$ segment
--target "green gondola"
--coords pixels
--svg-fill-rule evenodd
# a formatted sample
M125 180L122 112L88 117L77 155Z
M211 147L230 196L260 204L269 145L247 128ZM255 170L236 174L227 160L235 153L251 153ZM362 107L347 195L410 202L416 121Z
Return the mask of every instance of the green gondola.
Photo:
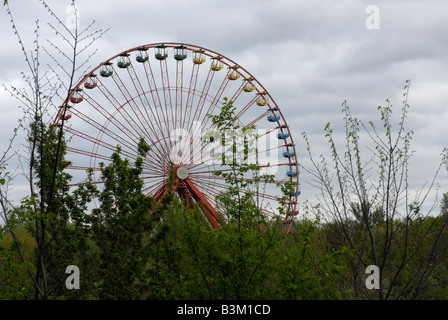
M187 55L185 53L184 55L180 54L175 54L174 56L175 60L180 61L185 59L186 57L187 59Z
M165 54L157 53L156 52L155 57L157 60L161 60L161 61L166 59L168 56L168 54Z

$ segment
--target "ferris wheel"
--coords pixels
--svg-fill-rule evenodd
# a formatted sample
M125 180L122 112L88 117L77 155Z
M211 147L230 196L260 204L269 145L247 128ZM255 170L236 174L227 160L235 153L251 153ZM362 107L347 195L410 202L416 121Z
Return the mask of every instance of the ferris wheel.
M300 194L299 171L293 139L284 115L266 89L245 69L223 55L203 47L180 43L154 43L133 48L120 53L105 61L85 75L74 87L69 97L60 108L54 122L56 129L64 130L67 140L67 159L72 163L67 169L73 177L73 186L86 180L86 170L93 172L93 182L101 186L100 163L110 162L112 153L120 146L122 155L132 161L138 157L137 144L143 138L150 148L144 160L142 178L145 193L154 197L157 202L169 191L184 199L187 204L199 206L213 228L218 228L223 211L215 198L229 189L226 180L215 172L225 172L231 170L223 159L231 148L226 148L221 134L210 117L219 114L224 101L231 101L236 109L233 120L238 128L253 128L256 134L248 139L244 134L238 136L243 146L250 142L254 148L246 150L244 161L254 161L261 172L273 175L273 180L262 180L256 184L256 189L242 191L253 193L258 208L268 217L280 216L289 230L291 222L298 213L297 200ZM177 183L174 188L168 185L169 172L174 169ZM294 187L286 193L279 187L287 182ZM243 178L254 182L254 172ZM286 209L278 211L280 197ZM235 157L235 148L231 156Z

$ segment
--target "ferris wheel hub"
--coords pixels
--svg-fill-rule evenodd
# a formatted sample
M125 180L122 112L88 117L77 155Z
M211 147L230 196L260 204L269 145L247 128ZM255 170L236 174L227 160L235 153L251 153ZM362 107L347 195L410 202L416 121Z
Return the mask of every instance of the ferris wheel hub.
M182 166L178 168L176 173L178 178L182 180L184 180L188 178L188 169Z

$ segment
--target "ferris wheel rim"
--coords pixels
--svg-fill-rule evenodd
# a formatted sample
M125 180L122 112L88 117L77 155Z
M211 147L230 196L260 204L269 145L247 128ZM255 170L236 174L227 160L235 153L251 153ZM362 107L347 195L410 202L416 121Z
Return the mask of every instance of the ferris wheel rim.
M202 50L202 53L210 58L217 57L221 57L224 64L228 67L236 66L235 71L246 78L250 78L252 83L256 83L257 86L255 90L259 93L263 93L263 96L269 97L269 104L275 106L276 109L282 120L285 125L281 128L283 133L283 128L288 134L294 153L296 153L293 136L285 118L281 110L278 106L275 100L262 84L248 71L244 67L222 54L208 48L187 43L173 42L155 42L134 47L121 52L104 61L99 64L78 81L71 91L74 92L80 89L83 83L103 66L110 63L121 56L130 54L138 50L147 50L161 46L168 48L174 48L181 46L185 49L193 52L197 50ZM295 187L295 200L290 202L294 205L294 211L296 211L297 201L299 190L299 182ZM57 124L59 118L63 108L61 107L54 120L54 124ZM70 95L65 100L63 106L67 107L67 106L70 101ZM289 158L289 164L297 163L296 161L292 162ZM63 131L64 122L63 118L61 128ZM298 176L298 167L296 170Z

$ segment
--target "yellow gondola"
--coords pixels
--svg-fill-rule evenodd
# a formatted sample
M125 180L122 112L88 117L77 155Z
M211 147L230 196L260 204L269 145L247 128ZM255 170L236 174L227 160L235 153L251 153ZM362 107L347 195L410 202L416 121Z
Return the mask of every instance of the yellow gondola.
M232 80L236 80L240 78L240 73L239 75L236 71L238 68L238 66L231 66L233 67L229 67L229 69L233 69L233 71L227 75L228 79L234 81Z
M247 78L243 80L248 82L247 84L243 89L244 92L251 92L255 90L256 89L255 86L252 85L251 81L252 81L255 79L251 77L249 78Z
M215 71L219 71L219 70L223 69L224 66L222 62L221 61L222 57L218 56L216 57L212 57L211 60L211 70Z
M202 55L205 51L201 49L199 49L194 51L193 59L193 63L196 64L201 64L205 62L206 60L206 58L203 58Z
M269 100L265 99L263 96L267 94L266 92L261 92L257 94L261 97L256 101L256 103L259 107L260 106L265 106L269 104Z

